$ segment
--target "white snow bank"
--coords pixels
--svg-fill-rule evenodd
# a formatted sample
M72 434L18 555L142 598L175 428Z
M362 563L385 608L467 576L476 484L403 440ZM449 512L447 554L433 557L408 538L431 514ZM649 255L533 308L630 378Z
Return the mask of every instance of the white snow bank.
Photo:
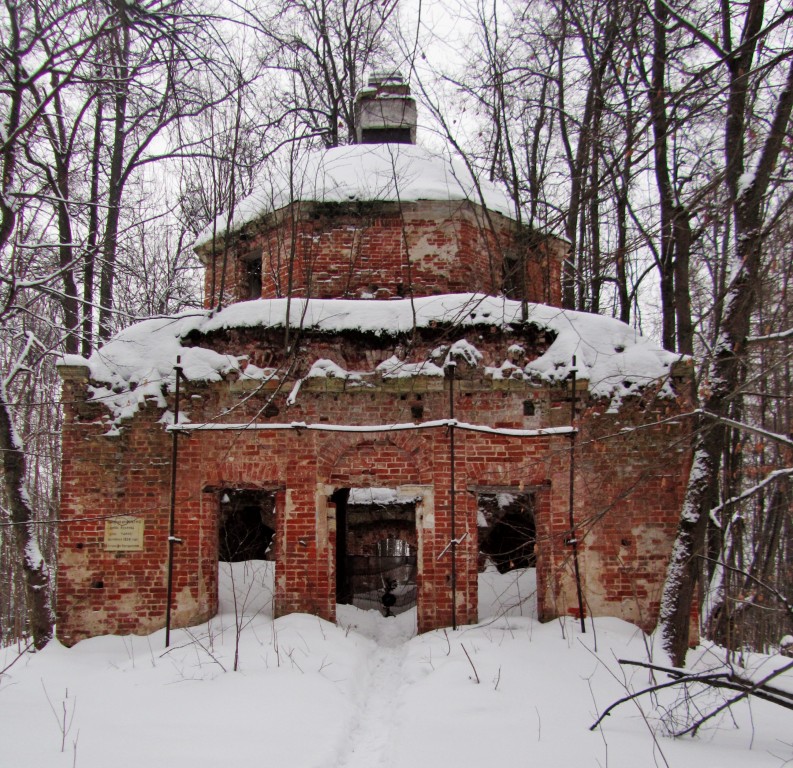
M451 363L456 363L457 360L461 360L472 367L476 367L483 358L482 354L475 346L465 339L461 339L454 342L451 346L444 364Z
M354 372L347 371L333 361L322 358L315 361L311 367L305 378L315 378L338 379L346 381L351 386L369 386L363 380L361 374Z
M495 618L518 616L537 619L537 599L536 568L517 569L501 574L494 565L490 564L483 572L478 574L478 617L480 622L485 622Z
M527 616L496 617L477 626L415 635L415 611L390 618L340 605L338 626L303 613L272 620L272 563L221 565L220 612L209 623L171 633L171 648L165 651L163 630L147 637L99 637L66 649L54 640L41 652L17 657L17 647L0 649L1 764L10 768L139 768L143 766L198 768L220 765L263 765L287 768L438 768L478 768L495 765L536 765L551 768L632 768L661 765L677 768L778 768L793 761L789 712L763 701L739 702L703 727L697 738L670 739L664 735L661 717L682 718L718 704L727 696L701 691L692 699L671 688L620 706L595 733L587 729L608 704L649 684L648 670L618 666L617 658L666 662L657 645L633 626L614 619L596 619L582 635L577 621L563 620L541 624ZM693 669L722 668L724 650L703 645L689 656ZM744 674L763 675L789 659L746 654ZM774 683L789 687L792 673Z
M431 152L418 146L402 144L361 144L309 152L299 158L292 169L270 169L266 178L261 179L251 195L238 203L232 224L233 231L255 219L282 208L294 201L329 202L373 201L396 202L421 201L471 201L484 204L489 210L514 218L513 207L503 190L484 180L477 182L463 163ZM216 219L214 226L217 237L225 233L228 223L224 213ZM199 234L195 248L211 240L213 228L212 223Z
M423 361L416 363L411 363L400 360L397 356L392 356L379 364L376 369L384 378L410 378L416 376L425 376L444 377L444 370L431 361Z
M293 299L256 300L234 304L215 314L196 312L142 321L122 331L87 359L72 355L63 358L62 365L89 365L93 399L105 402L116 420L128 417L150 397L164 408L163 388L173 389L177 356L187 379L213 381L233 370L243 378L263 380L276 374L247 364L246 358L220 354L199 346L184 346L183 341L190 332L205 334L224 329L291 326L331 333L352 330L393 337L411 332L414 320L421 329L447 323L463 329L486 325L507 329L521 322L521 302L478 294L455 294L396 301ZM494 376L521 376L552 383L566 380L576 356L577 377L588 380L590 394L615 400L640 391L643 386L659 381L665 382L664 394L672 393L667 380L671 366L680 356L664 350L629 326L611 318L530 303L528 322L553 334L556 338L544 354L520 368L505 360L506 367L486 369ZM402 361L392 356L377 367L382 376L444 375L442 368L430 361ZM319 361L310 375L349 378L350 374L329 361ZM472 363L479 362L474 345L459 341L456 350L466 350Z

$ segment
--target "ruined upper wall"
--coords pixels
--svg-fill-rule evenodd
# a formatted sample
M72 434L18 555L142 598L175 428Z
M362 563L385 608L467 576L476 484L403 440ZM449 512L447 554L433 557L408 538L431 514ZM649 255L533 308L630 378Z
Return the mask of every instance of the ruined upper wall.
M217 305L223 285L222 305L255 298L276 298L288 295L317 298L401 298L473 291L492 295L523 296L532 302L561 306L561 269L566 249L564 242L518 228L516 222L469 201L421 201L403 202L298 203L248 225L238 233L227 256L204 249L201 254L207 266L205 291L206 307Z
M678 365L687 366L691 361L662 349L625 324L610 318L478 294L448 295L389 301L275 299L235 303L218 312L192 312L142 321L117 334L87 360L78 356L65 356L60 367L88 367L93 399L109 407L114 425L132 414L150 397L160 402L175 387L174 367L179 359L186 379L193 381L218 381L230 373L244 371L245 379L258 380L281 374L264 368L284 368L294 372L294 340L299 340L309 366L328 358L345 369L375 375L375 368L395 355L424 374L437 349L457 344L481 347L483 373L554 384L566 381L575 365L578 380L587 380L590 394L618 403L648 387L660 386L667 396ZM516 359L515 343L525 351L525 358ZM270 362L267 350L283 350ZM366 354L367 365L357 361Z

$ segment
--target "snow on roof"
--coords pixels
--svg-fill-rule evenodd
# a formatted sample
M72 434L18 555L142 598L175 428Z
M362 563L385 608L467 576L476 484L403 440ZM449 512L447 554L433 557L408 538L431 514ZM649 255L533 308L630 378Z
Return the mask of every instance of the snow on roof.
M131 415L150 397L165 407L163 387L173 388L176 359L180 355L184 376L191 380L216 381L230 371L238 371L242 377L261 379L276 375L277 371L240 364L240 358L197 346L184 346L182 342L193 331L203 334L230 328L284 327L288 305L290 326L330 333L356 331L394 337L412 331L414 314L418 328L448 323L464 329L485 325L508 329L521 322L521 302L478 294L454 294L413 299L384 301L299 299L256 300L234 304L214 315L207 311L146 320L123 330L87 359L67 354L60 365L88 365L92 382L92 399L104 401L117 420ZM528 323L551 332L556 337L544 354L526 364L521 371L530 378L551 383L564 381L569 375L575 355L578 378L588 380L591 395L616 399L635 393L652 382L668 380L671 366L680 356L663 350L632 328L616 319L529 303ZM421 366L414 375L425 375Z
M373 201L402 202L425 200L438 201L455 201L468 200L485 205L488 209L514 219L513 207L503 190L488 181L476 182L468 169L462 162L435 154L415 145L401 144L360 144L309 152L297 160L291 174L288 169L272 171L236 208L232 225L233 231L268 213L276 211L295 201L330 202ZM194 248L211 241L213 228L211 223L198 235ZM227 214L221 214L215 221L217 237L227 230Z

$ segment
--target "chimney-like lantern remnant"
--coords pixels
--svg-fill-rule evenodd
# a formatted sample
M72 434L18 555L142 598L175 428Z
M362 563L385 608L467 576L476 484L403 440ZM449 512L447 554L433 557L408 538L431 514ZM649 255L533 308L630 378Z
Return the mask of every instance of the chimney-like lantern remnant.
M410 88L400 73L375 72L370 75L368 85L360 90L356 96L355 109L356 131L357 143L364 144L394 143L409 144L416 144L417 113L415 100L410 94Z

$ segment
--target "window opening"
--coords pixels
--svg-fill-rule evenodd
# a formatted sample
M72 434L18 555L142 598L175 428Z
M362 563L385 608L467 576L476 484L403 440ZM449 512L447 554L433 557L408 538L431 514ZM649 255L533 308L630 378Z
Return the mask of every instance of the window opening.
M505 254L503 262L503 286L504 294L510 299L521 299L521 291L523 284L521 278L521 269L522 265L520 259L512 254Z
M238 562L250 560L274 560L273 548L275 529L275 495L272 491L228 489L220 492L219 535L219 560L226 562Z
M413 144L410 127L393 127L387 128L380 127L376 128L364 128L361 132L361 144L393 143L408 144Z
M484 571L488 563L492 563L502 574L518 568L534 568L536 563L535 550L536 532L534 514L534 494L502 492L497 493L481 493L478 497L479 571Z
M245 262L247 287L247 298L252 299L259 299L262 295L262 258L260 257L249 260Z

